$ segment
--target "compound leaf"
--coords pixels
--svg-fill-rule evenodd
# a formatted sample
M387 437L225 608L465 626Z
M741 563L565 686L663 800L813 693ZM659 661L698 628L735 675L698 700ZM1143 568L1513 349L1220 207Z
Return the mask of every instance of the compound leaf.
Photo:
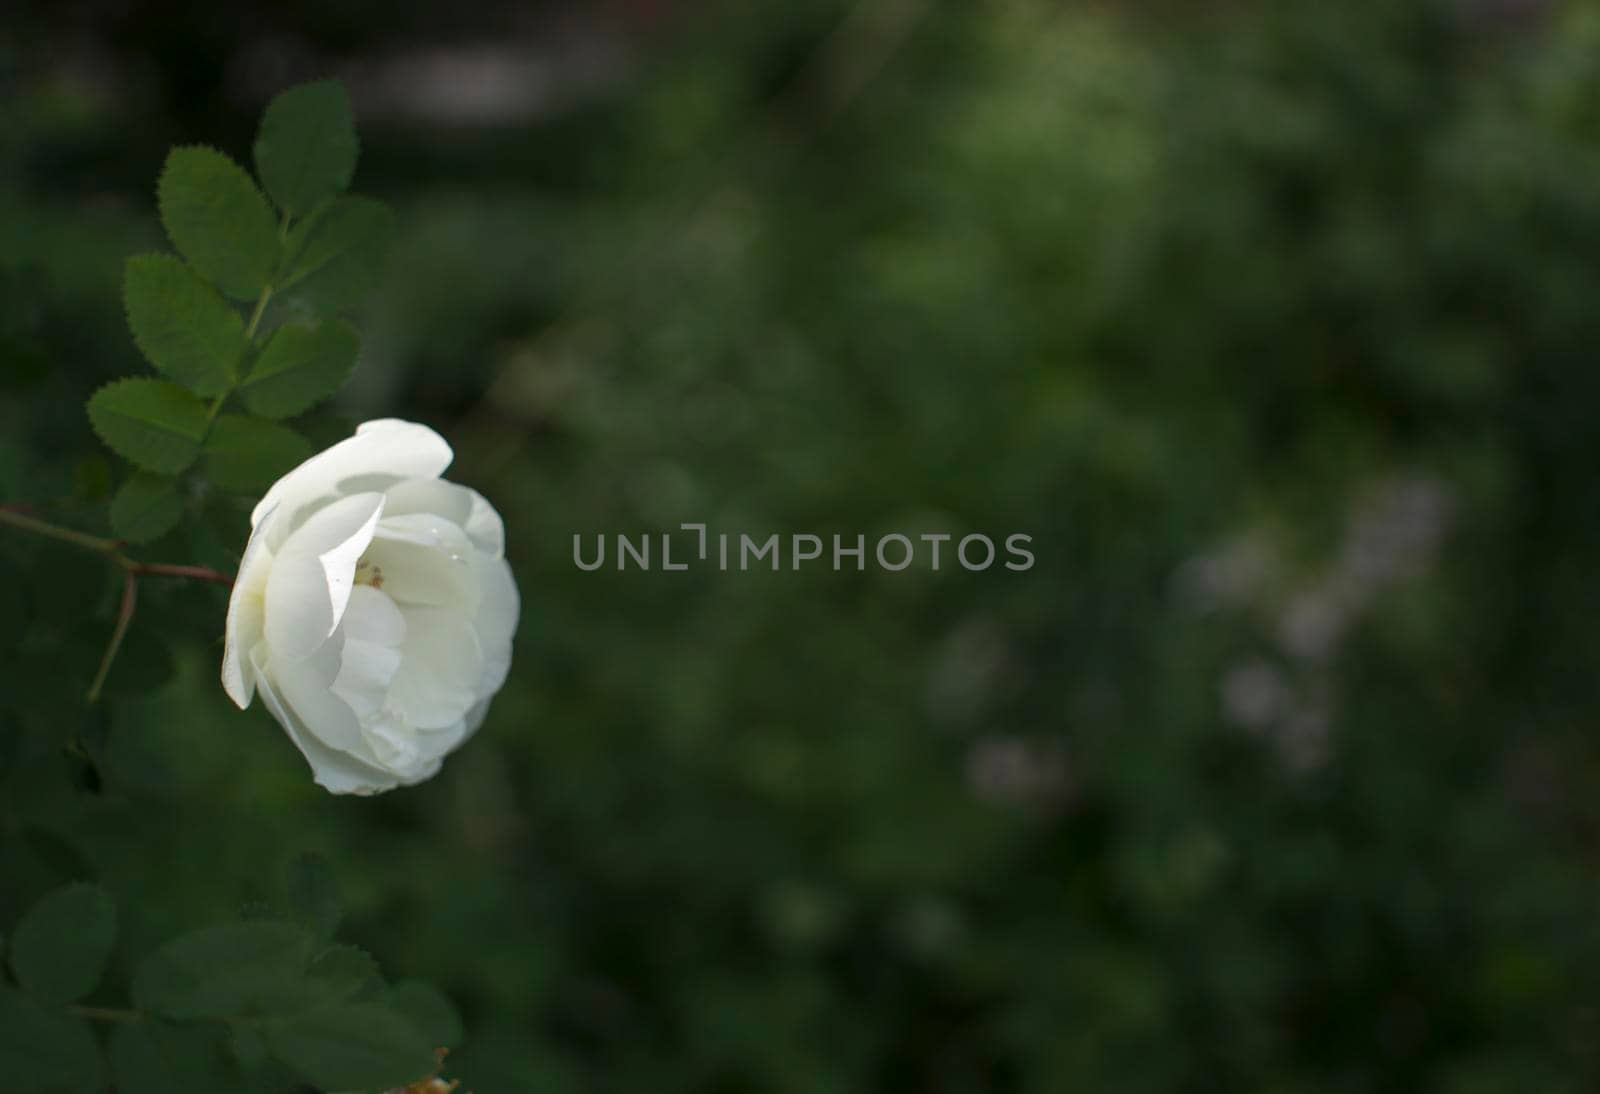
M112 382L98 390L88 402L88 415L97 434L113 451L146 470L174 476L195 461L207 428L207 408L198 398L173 382L136 378Z
M245 170L224 154L202 145L175 148L169 155L158 183L157 196L162 223L177 250L201 275L231 297L254 301L266 286L277 265L280 253L279 235L272 210Z
M206 474L215 484L225 489L247 491L263 490L314 453L310 442L289 427L273 422L241 415L224 414L217 419L204 445Z
M156 369L201 396L214 396L228 389L234 379L238 363L247 348L243 323L236 309L188 266L171 255L150 254L130 258L125 269L124 302L130 327L141 352Z
M343 86L335 80L320 80L291 87L274 98L265 111L253 151L257 171L269 195L281 209L296 216L304 215L320 202L346 190L354 173L359 147L350 100Z

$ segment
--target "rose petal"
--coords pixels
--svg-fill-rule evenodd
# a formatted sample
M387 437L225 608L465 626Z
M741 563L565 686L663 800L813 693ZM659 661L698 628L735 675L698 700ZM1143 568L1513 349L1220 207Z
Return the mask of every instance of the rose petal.
M403 613L388 595L368 585L358 585L352 591L342 625L348 637L398 648L405 641L406 623Z
M468 618L460 612L432 607L402 607L408 624L403 661L390 689L387 706L396 718L417 729L440 729L457 722L478 699L478 685L486 668L475 630Z
M400 649L346 636L342 652L340 669L330 688L333 694L344 701L363 726L382 711L390 685L402 661Z
M401 646L405 638L406 626L403 615L387 596L369 586L363 585L354 588L342 625L344 640L338 672L331 685L332 692L346 703L363 724L381 713L390 686L402 660Z
M325 746L348 754L371 767L385 768L363 737L359 720L349 705L332 691L343 666L345 638L341 633L338 640L328 643L310 657L291 661L271 660L272 682L283 701L297 714L302 727Z
M392 789L403 782L399 777L326 745L307 729L294 710L283 700L272 683L265 644L259 644L251 651L250 660L264 704L311 766L316 782L332 793L369 795Z
M382 514L383 494L369 493L342 498L317 512L284 541L268 577L265 598L264 634L274 661L279 664L308 656L323 645L336 629L344 613L353 587L356 563L372 539Z
M247 655L263 637L266 588L272 565L272 554L267 545L276 510L275 506L263 513L260 523L253 530L241 557L230 595L225 627L225 644L221 673L224 690L240 709L248 707L253 698L257 675Z
M383 591L401 605L419 604L453 608L470 616L478 611L480 588L474 565L480 556L460 528L443 517L428 513L417 513L382 519L376 528L373 541L366 552L366 560L381 573Z
M504 546L504 526L499 514L481 495L467 487L435 478L407 479L388 488L385 512L389 517L418 513L429 513L441 516L461 528L479 551L491 557L501 557Z
M513 639L520 613L520 596L509 566L503 558L481 560L478 569L481 593L479 610L474 622L485 661L485 674L479 685L479 695L486 699L498 691L504 682L509 670Z
M436 478L449 464L454 454L443 438L426 426L395 419L381 419L361 424L354 435L315 455L282 477L265 495L252 512L252 526L258 525L266 512L275 506L281 508L283 520L276 534L280 538L290 533L304 517L300 510L322 499L383 488L406 478Z

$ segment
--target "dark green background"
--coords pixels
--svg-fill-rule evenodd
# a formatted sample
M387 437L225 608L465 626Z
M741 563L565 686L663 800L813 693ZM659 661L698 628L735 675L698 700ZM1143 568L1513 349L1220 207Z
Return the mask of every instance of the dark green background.
M479 1094L514 1092L1565 1092L1600 1085L1600 646L1600 371L1600 9L1584 2L1247 0L1208 4L881 1L684 5L19 5L0 19L0 497L97 533L121 468L96 446L81 403L100 382L142 369L119 308L124 256L161 245L152 187L169 145L204 140L244 159L264 101L293 80L334 73L352 86L364 144L355 186L396 206L398 245L361 323L367 342L355 381L314 431L327 442L368 416L427 421L457 446L454 472L501 508L524 605L511 677L480 734L429 784L369 801L326 796L264 711L236 712L217 686L223 593L150 585L104 706L81 705L115 606L116 581L100 560L0 534L1 932L38 893L72 875L101 878L122 905L124 934L107 1000L134 959L178 931L232 916L306 848L330 857L353 909L344 935L458 1000L470 1032L452 1067ZM669 530L687 519L735 533L1030 532L1039 561L1031 572L578 573L571 535ZM203 519L140 557L223 561L245 541L239 511L208 503Z

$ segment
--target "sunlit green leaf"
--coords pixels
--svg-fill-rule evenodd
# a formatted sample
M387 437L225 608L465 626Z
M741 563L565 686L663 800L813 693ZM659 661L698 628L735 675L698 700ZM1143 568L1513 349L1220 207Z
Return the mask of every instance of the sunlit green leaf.
M277 264L280 252L277 226L270 207L245 170L224 154L203 146L178 147L170 153L156 190L162 223L178 252L205 278L229 296L253 301L267 284Z
M88 414L98 436L115 452L144 469L171 475L186 469L198 457L207 426L207 409L199 399L174 383L148 379L126 379L103 386L89 399Z
M246 406L255 414L269 418L286 418L300 413L341 389L355 365L361 341L354 327L341 319L290 323L276 330L238 390Z
M299 217L319 202L347 189L353 174L359 148L350 101L344 87L335 80L320 80L292 87L275 97L266 109L254 148L256 168L268 193L280 208Z
M322 314L332 314L347 310L359 302L372 288L387 252L393 229L393 213L383 202L359 196L343 196L320 208L289 234L288 251L290 258L282 283L285 292L305 307Z
M124 275L124 302L130 327L141 351L155 369L202 396L215 396L232 385L237 365L247 347L242 320L237 310L188 266L171 255L152 254L130 257Z
M205 443L205 472L214 484L227 489L245 491L263 490L314 453L310 442L290 428L278 423L241 415L224 414L217 419Z

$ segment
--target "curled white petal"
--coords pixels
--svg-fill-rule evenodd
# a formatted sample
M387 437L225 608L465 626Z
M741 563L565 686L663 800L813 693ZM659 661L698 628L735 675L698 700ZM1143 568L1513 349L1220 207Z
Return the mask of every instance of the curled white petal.
M343 616L353 586L357 561L371 542L383 510L383 494L365 493L341 498L316 512L284 541L271 568L266 587L264 635L275 662L306 658L331 637Z

